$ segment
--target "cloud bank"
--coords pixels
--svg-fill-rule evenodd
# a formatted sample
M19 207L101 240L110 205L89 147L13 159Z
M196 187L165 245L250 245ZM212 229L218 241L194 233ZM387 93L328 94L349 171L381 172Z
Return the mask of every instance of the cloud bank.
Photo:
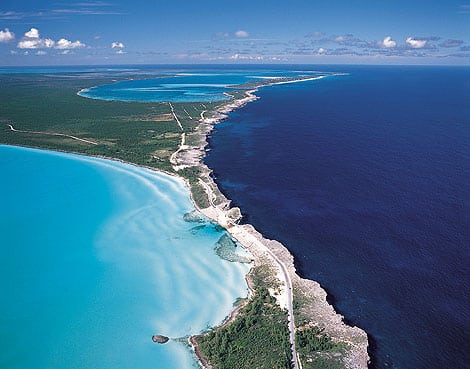
M64 38L59 39L57 42L49 38L41 38L39 30L35 28L31 28L28 32L25 33L23 38L19 42L17 45L17 48L22 49L44 49L53 48L61 50L66 50L71 49L82 48L86 46L85 44L78 40L73 42L68 40ZM36 55L44 55L43 51L42 53L37 52Z

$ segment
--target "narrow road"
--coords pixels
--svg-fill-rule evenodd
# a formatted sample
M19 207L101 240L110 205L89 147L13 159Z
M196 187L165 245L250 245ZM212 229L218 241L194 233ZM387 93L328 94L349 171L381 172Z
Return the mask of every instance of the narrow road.
M170 108L173 116L182 133L181 134L181 141L179 146L177 150L172 154L170 158L170 162L175 170L178 171L178 163L176 159L176 157L181 150L185 147L185 133L183 127L174 110L173 106L170 101L169 104Z
M273 260L277 263L281 270L283 274L285 285L287 290L288 304L288 325L290 340L293 363L294 369L299 369L297 357L295 342L295 325L293 307L293 301L292 282L289 275L287 268L283 262L266 246L268 253L272 256Z
M189 119L193 120L192 116L188 113L186 109L183 109L186 114L188 115Z
M257 240L256 241L259 245L267 251L267 252L278 265L282 273L283 277L287 295L288 326L289 332L289 337L291 348L293 364L293 369L299 369L298 358L295 343L295 326L293 306L293 293L292 282L287 268L285 264L265 245L261 241ZM213 195L212 191L208 185L202 180L199 181L205 188L205 192L207 193L209 202L211 206L217 210L217 212L224 214L223 210L220 209L214 204L212 195ZM229 223L235 226L237 225L227 219L226 219Z
M173 106L170 101L169 104L169 105L171 109L172 114L179 127L182 132L184 131L183 127L176 114L174 110Z
M36 131L32 131L18 130L14 128L11 124L8 124L9 127L11 131L21 133L37 134L46 135L60 136L69 138L90 144L97 145L98 145L98 143L88 140L84 139L74 136L65 134L57 133L42 132Z

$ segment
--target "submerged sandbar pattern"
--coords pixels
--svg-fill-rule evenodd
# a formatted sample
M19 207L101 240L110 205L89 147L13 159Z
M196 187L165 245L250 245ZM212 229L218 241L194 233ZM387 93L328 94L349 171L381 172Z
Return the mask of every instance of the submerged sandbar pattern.
M248 292L244 277L250 266L220 259L214 249L218 240L226 233L200 216L195 223L185 214L195 211L184 182L171 176L119 162L68 154L5 146L0 146L1 192L11 194L3 201L0 223L1 244L0 285L5 297L1 310L2 366L7 363L9 368L41 368L62 367L85 368L127 368L148 367L158 362L160 367L180 369L197 367L197 363L188 348L176 339L200 332L221 322L228 315L236 298L246 296ZM170 337L170 343L156 346L150 339L155 333ZM31 339L40 340L41 345L31 345Z

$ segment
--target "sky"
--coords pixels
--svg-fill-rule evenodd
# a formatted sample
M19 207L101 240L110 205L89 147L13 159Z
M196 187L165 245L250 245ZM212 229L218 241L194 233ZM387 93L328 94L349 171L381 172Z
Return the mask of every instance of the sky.
M0 66L52 65L158 64L258 63L347 64L423 64L470 65L470 2L450 0L335 0L155 0L0 0Z

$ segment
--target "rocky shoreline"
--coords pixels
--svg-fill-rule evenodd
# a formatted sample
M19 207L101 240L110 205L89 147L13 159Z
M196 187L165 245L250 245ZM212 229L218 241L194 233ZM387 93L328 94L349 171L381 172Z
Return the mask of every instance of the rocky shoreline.
M206 193L210 206L202 208L194 201L200 212L226 229L232 237L252 254L255 266L268 265L279 282L278 288L272 291L281 307L286 308L292 303L290 295L292 289L295 299L301 300L302 304L300 309L303 317L308 317L309 324L313 324L332 337L337 342L346 343L347 351L343 361L346 368L367 368L369 360L367 334L359 328L346 325L341 315L336 313L334 309L327 301L327 294L317 282L301 278L296 272L293 256L289 252L282 244L276 241L267 239L251 225L238 225L242 213L238 207L231 207L231 202L222 194L211 176L211 171L203 162L208 136L216 124L227 118L230 112L241 107L258 98L255 94L259 87L276 84L297 82L308 78L303 78L295 80L271 81L254 87L244 93L242 97L234 99L213 111L201 113L200 123L195 132L187 135L187 139L193 143L192 145L185 144L174 157L174 167L175 171L190 167L197 167L199 171L199 183ZM212 368L199 351L193 337L189 341L202 366L207 369ZM322 78L325 76L318 76L313 79ZM232 320L236 314L231 314ZM292 327L294 318L292 316Z

